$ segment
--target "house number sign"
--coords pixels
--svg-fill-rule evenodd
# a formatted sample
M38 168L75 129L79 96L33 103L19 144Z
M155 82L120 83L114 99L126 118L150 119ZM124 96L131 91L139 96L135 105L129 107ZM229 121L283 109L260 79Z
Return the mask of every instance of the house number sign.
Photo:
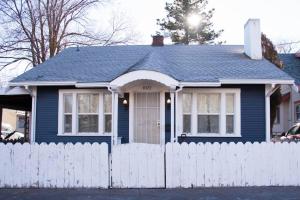
M142 86L142 89L145 90L151 90L152 86L146 85L147 86Z

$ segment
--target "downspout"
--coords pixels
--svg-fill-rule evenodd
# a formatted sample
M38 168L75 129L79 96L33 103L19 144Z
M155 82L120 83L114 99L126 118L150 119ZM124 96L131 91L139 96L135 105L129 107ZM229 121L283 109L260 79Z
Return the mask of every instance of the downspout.
M182 92L183 87L181 84L178 89L175 90L175 114L174 112L175 116L175 122L176 126L174 127L178 127L179 120L177 119L179 118L178 113L178 94L181 90ZM177 131L178 133L178 128L175 128L174 134L173 137L175 142L178 142Z

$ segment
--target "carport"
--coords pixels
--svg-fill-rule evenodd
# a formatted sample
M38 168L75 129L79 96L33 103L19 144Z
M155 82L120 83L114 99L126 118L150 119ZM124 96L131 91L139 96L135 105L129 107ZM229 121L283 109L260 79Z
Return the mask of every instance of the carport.
M29 136L29 124L27 118L28 114L26 113L31 112L32 106L32 100L30 91L24 88L20 87L12 87L14 88L6 87L8 88L4 88L0 89L0 125L2 124L3 110L4 108L9 109L23 111L25 111L25 131L24 135L28 142Z

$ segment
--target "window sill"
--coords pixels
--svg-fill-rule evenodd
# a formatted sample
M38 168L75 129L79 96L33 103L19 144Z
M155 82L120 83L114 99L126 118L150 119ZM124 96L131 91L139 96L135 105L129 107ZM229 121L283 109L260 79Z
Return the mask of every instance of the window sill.
M98 133L81 133L77 134L67 133L60 133L56 135L59 136L66 136L71 137L69 136L73 136L77 137L75 136L84 137L98 137L105 136L103 137L111 136L111 133L102 133L104 134Z
M179 135L179 137L211 137L226 138L240 138L243 137L239 134L224 135L218 134L195 134L197 135L193 134L186 134L186 136L183 136Z

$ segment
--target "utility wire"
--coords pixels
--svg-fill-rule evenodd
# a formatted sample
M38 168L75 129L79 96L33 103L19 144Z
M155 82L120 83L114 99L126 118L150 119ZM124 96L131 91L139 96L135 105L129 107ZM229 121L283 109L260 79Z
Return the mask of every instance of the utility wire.
M294 42L282 43L275 45L278 46L288 45L295 44L300 44L300 41L296 41Z

